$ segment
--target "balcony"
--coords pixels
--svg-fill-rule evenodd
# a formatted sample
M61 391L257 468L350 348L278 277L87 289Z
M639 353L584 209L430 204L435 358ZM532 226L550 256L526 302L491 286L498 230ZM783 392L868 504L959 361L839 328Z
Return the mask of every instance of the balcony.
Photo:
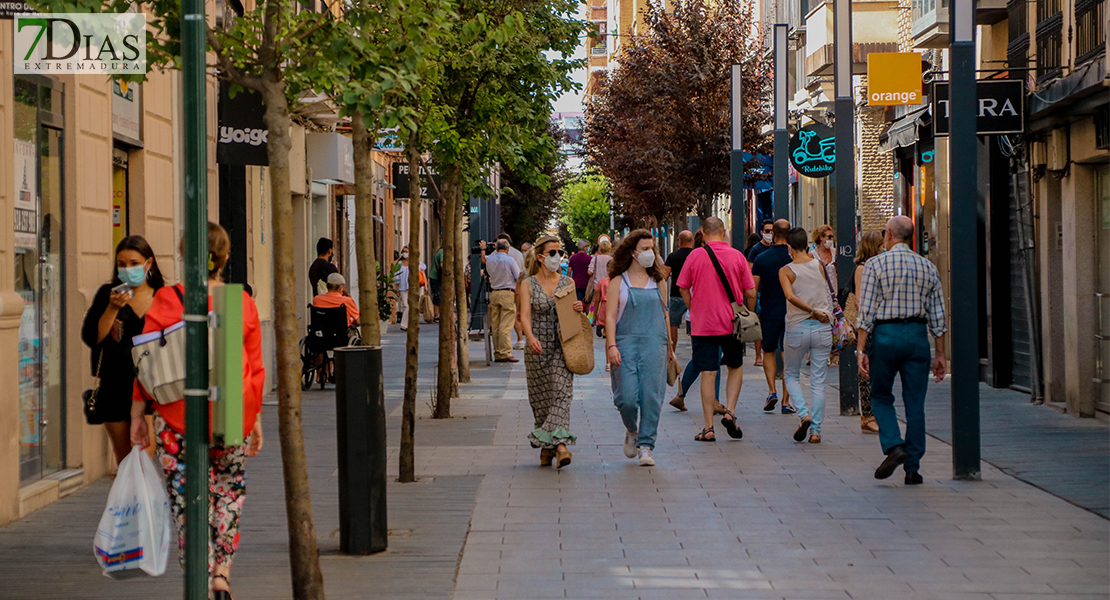
M590 48L590 57L603 57L607 56L607 48L604 42L596 44Z
M916 48L943 48L948 46L949 40L949 12L947 0L913 0L911 6L911 34Z

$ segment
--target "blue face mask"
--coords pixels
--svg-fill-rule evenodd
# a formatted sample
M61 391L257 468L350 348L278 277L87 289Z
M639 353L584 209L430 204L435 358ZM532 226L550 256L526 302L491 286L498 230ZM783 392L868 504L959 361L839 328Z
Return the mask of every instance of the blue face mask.
M139 265L127 267L118 267L117 271L120 280L131 288L135 288L141 286L146 281L147 273L145 265Z

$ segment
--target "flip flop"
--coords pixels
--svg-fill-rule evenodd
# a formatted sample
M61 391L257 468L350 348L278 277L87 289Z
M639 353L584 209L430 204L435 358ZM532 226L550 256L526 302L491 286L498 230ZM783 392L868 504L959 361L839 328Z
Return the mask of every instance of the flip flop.
M734 414L730 411L726 411L725 415L721 420L722 425L726 429L726 433L733 439L741 439L743 436L741 429L737 426Z

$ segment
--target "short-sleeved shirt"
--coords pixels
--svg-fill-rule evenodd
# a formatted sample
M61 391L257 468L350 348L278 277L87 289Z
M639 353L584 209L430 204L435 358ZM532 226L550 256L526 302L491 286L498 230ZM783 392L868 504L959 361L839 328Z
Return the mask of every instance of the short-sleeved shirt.
M434 253L428 273L429 278L435 280L440 279L440 273L443 261L443 249L441 248Z
M783 320L787 310L785 295L779 279L779 270L793 261L787 245L782 244L771 247L759 255L752 267L753 275L760 278L759 294L760 292L759 312L761 319Z
M339 272L337 267L329 261L322 258L317 258L310 266L308 273L311 295L315 296L319 294L319 281L326 281L328 275Z
M507 252L508 256L510 256L517 264L519 269L523 272L525 268L525 259L523 254L517 249L513 247L510 247Z
M327 309L341 306L346 307L348 326L358 322L360 314L358 308L353 299L338 292L329 291L329 293L318 295L313 299L312 304L314 307Z
M758 257L764 252L772 248L774 246L768 246L761 241L754 245L748 252L746 257L748 262L753 265Z
M720 279L705 248L698 248L693 251L686 260L677 282L679 287L689 289L692 296L690 309L691 321L691 335L698 336L730 335L733 331L732 308ZM740 251L733 249L725 240L708 242L721 265L738 303L744 303L744 292L755 288L750 266Z
M693 248L682 247L670 254L664 264L670 269L670 298L680 297L680 291L677 282L683 266L689 255L693 252Z
M485 268L489 277L491 290L515 290L520 274L520 269L517 263L508 253L502 252L495 252L486 259Z
M569 260L569 269L571 270L576 288L582 289L586 287L589 281L590 276L588 270L591 256L584 252L577 252Z

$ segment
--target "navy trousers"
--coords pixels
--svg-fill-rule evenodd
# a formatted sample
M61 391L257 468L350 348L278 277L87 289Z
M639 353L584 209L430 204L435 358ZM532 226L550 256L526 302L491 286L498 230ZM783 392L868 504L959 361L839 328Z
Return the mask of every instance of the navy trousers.
M879 427L879 437L884 454L897 445L904 445L909 457L903 465L906 472L918 472L926 444L924 405L927 390L931 359L929 335L925 324L915 323L885 323L875 325L871 334L868 354L870 362L872 412ZM906 423L905 440L902 436L894 407L895 398L892 389L896 375L901 378L902 392Z

